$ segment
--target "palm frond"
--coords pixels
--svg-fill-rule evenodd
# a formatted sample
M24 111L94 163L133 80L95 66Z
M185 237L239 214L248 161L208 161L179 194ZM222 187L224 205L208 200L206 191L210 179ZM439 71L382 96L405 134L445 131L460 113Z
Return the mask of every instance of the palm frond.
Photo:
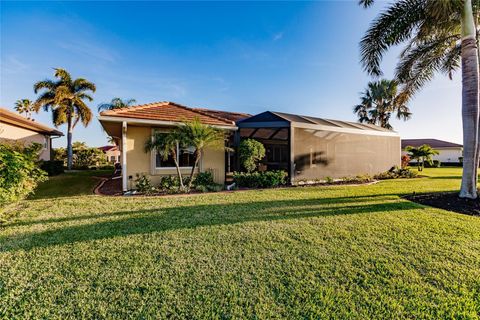
M402 0L394 3L376 19L374 21L360 42L361 62L365 71L375 76L379 76L383 73L380 68L380 64L384 54L388 48L401 43L412 37L412 31L418 27L424 19L425 15L424 1L420 0Z

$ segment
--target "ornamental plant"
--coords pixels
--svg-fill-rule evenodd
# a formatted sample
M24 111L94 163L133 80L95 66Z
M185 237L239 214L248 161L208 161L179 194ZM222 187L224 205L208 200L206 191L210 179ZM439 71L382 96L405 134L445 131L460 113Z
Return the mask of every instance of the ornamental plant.
M252 139L246 139L242 140L239 146L239 157L242 167L249 173L253 171L257 168L258 163L261 159L265 157L265 149L262 143L256 140Z

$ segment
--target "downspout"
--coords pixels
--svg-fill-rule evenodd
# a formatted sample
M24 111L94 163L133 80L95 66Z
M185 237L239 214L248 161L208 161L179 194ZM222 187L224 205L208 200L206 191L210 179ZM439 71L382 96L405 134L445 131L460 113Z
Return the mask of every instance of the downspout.
M128 184L127 169L127 122L123 120L122 125L122 188L123 192L127 192L128 191L128 187L127 182Z

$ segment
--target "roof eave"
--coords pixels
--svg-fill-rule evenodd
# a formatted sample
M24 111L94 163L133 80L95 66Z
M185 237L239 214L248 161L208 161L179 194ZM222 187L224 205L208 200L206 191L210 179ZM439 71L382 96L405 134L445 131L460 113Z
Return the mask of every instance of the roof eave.
M101 115L97 117L100 122L104 121L109 122L122 122L142 124L146 124L162 126L169 126L174 127L185 124L182 122L176 121L172 121L156 120L136 118L119 116L111 116ZM219 129L235 131L239 128L236 126L206 124L212 127Z

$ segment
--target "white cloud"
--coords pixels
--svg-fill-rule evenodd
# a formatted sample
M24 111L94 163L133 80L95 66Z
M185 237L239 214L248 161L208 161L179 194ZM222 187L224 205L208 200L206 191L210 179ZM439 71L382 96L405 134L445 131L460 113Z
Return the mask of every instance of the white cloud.
M282 39L284 34L283 32L279 32L274 35L272 40L275 42L276 41L278 41Z
M117 55L113 52L107 48L85 41L69 41L65 42L61 42L57 44L61 48L69 51L76 54L85 55L98 59L110 62L116 62Z

